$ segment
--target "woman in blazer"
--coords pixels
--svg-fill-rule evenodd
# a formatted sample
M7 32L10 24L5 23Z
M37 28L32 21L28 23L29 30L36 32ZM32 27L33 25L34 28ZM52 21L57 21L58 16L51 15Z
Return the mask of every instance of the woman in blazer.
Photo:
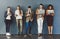
M45 12L44 5L42 4L41 3L38 9L37 7L36 14L37 18L38 30L38 35L39 37L41 33L42 35L43 25L44 18Z
M6 19L4 19L6 27L6 35L11 35L10 32L10 28L12 21L12 14L11 7L8 7L6 13L5 11L4 18Z
M28 10L27 10L25 15L26 19L25 26L26 30L26 34L28 34L27 31L28 33L28 29L29 31L29 35L31 35L31 29L33 22L33 18L34 14L32 10L31 11L31 6L28 6ZM26 36L26 35L25 34L25 36Z

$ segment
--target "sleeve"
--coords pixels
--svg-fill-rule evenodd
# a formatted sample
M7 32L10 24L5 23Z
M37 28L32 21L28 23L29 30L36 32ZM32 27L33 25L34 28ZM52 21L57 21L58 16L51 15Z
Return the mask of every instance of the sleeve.
M4 14L4 22L5 22L7 15L7 10Z
M11 10L11 16L13 16L13 12Z
M23 11L21 9L22 17L23 15Z
M27 14L27 10L25 13L25 18Z
M32 10L31 17L32 19L34 16L34 12Z
M48 15L49 14L47 9L46 11L46 15Z
M54 13L54 9L52 12Z
M7 16L7 12L5 12L4 17L5 19Z
M16 18L16 10L14 15L15 15Z
M16 15L16 10L15 13Z
M11 22L13 22L14 16L13 12L11 10Z

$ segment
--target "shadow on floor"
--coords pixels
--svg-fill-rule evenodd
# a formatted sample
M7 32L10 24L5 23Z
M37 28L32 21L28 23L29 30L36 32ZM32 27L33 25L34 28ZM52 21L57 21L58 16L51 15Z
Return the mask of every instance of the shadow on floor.
M38 35L30 35L32 36L28 35L25 37L23 36L25 35L12 35L11 34L10 39L60 39L60 35L41 35L39 38ZM0 35L0 39L9 39L4 35Z

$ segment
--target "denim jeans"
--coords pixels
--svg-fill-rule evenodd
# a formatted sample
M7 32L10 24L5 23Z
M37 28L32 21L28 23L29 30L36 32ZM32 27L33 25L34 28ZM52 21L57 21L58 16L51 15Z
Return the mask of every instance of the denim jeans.
M25 28L26 34L27 34L29 26L29 22L26 22L25 24Z
M28 21L30 22L26 22L26 26L25 24L26 28L26 33L27 35L29 30L29 34L31 34L31 30L32 22Z

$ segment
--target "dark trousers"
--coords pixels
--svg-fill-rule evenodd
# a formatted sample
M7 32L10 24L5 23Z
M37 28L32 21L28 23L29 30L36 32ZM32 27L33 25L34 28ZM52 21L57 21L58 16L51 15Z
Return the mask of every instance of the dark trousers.
M5 21L6 27L6 32L10 32L10 28L11 20L7 20Z

